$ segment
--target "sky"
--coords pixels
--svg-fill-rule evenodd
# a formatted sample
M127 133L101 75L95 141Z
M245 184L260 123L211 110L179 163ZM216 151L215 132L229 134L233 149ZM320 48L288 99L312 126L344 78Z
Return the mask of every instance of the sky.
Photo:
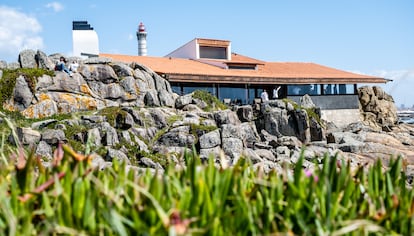
M231 40L233 52L261 60L279 62L311 62L347 71L387 78L393 81L381 86L388 93L392 95L397 106L413 107L414 101L414 0L351 0L343 1L321 0L292 0L288 1L276 0L249 1L241 0L177 1L159 0L144 1L128 0L121 1L83 0L62 1L38 0L1 0L0 5L0 59L9 62L17 61L19 52L24 49L40 49L47 54L62 53L68 56L72 55L72 20L86 20L97 32L99 39L99 48L101 52L137 55L137 46L136 31L140 22L144 23L148 32L147 43L149 56L163 56L195 38L207 38Z

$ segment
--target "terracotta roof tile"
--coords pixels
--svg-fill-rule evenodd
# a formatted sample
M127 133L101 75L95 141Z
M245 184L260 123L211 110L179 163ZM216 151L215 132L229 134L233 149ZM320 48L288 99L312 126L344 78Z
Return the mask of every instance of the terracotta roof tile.
M106 54L104 53L99 56L111 58L115 61L129 62L136 62L144 65L150 68L159 74L164 74L169 75L172 81L176 77L183 81L188 76L188 81L209 82L215 80L219 83L224 81L235 83L270 83L279 84L297 83L301 84L308 83L383 83L388 82L383 78L364 75L348 72L328 67L313 63L287 62L265 62L233 53L231 62L235 63L258 64L258 70L243 70L225 69L196 60L177 58L159 57L137 56L114 54ZM195 78L203 79L201 81L195 79ZM224 59L223 62L229 62Z

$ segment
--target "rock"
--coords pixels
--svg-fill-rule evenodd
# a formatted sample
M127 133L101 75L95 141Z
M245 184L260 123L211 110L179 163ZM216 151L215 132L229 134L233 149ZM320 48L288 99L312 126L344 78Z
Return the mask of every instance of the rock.
M245 150L244 148L242 155L247 158L247 159L251 161L252 164L255 164L263 161L262 157L255 152L256 151L250 148L246 148Z
M39 118L48 117L58 113L58 111L57 104L52 100L47 98L44 100L42 100L35 104L31 105L26 109L21 112L23 116L30 118Z
M272 151L264 149L256 149L258 150L254 150L256 154L260 156L260 158L273 162L277 161L276 160L276 158L272 152Z
M21 75L16 80L16 82L13 94L13 99L17 106L20 111L25 109L30 106L31 103L34 96L25 78Z
M392 127L396 126L398 123L398 117L396 112L397 110L392 97L384 92L381 88L376 86L372 87L366 86L358 88L358 92L360 104L362 109L361 114L363 120L366 124L376 128L378 127L385 131L391 131Z
M35 57L36 62L38 66L38 68L40 68L48 70L54 70L55 64L43 51L37 50Z
M168 132L164 134L163 134L157 142L159 145L170 146L183 147L187 147L191 148L195 143L195 137L191 134L180 132Z
M297 137L293 136L281 136L283 137L279 137L278 140L279 146L286 146L290 149L300 149L302 147L302 143Z
M310 128L310 139L312 142L315 141L320 141L325 140L325 130L317 120L313 118L311 118L309 122Z
M41 138L41 136L40 132L37 131L30 128L21 127L17 127L16 130L16 134L18 139L20 143L24 145L28 145L35 144L39 142ZM14 137L11 135L9 138L10 142L11 141L15 146L16 144Z
M99 128L93 128L87 131L87 142L91 144L91 146L96 147L100 147L102 145L101 138L101 134Z
M214 158L216 159L220 157L220 156L223 152L219 145L215 147L202 149L200 149L200 159L205 160L206 160L210 158Z
M248 122L252 121L254 117L253 114L253 110L252 106L248 105L243 105L245 106L241 106L237 107L236 114L237 112L238 117L241 122Z
M225 124L231 124L236 125L240 124L240 121L235 113L230 110L227 109L227 110L216 111L212 114L214 114L214 118L218 126L219 127L220 127Z
M48 129L44 131L43 131L41 136L41 140L46 142L47 144L52 145L56 145L60 142L67 142L67 140L65 136L65 134L62 130Z
M168 126L167 117L167 116L161 109L155 108L154 109L150 109L149 111L151 118L151 119L153 122L153 124L152 125L156 127L158 129L162 129Z
M42 91L47 90L47 88L52 86L54 82L53 81L52 77L51 77L47 75L43 75L37 79L39 80L37 81L35 90L38 91Z
M157 163L150 159L146 157L143 157L139 159L139 164L144 166L147 167L155 169L163 169L163 167L158 163Z
M257 171L261 171L266 174L268 174L273 171L280 174L283 173L283 168L277 163L272 162L268 161L262 161L264 162L255 163L257 164L253 165L253 169Z
M290 151L288 147L286 146L280 146L276 148L276 158L278 163L284 163L282 162L290 163Z
M124 77L120 82L120 84L124 91L132 95L138 95L139 93L139 89L136 85L135 80L133 76L126 76L128 77Z
M111 83L118 82L118 77L115 72L112 68L111 66L104 64L92 64L94 65L81 66L83 65L80 66L79 71L88 82L89 85L89 81L99 81L105 84L109 84ZM89 64L86 61L85 64Z
M310 131L309 126L310 128L308 115L306 111L307 110L297 110L293 112L293 113L295 117L297 126L297 133L295 136L299 138L303 143L307 143L310 142L311 138Z
M229 124L223 124L221 128L221 135L223 139L226 138L236 138L241 139L243 138L241 133L240 131L240 127L239 125Z
M117 132L115 128L111 127L109 123L105 122L103 122L101 126L101 132L103 132L103 134L102 143L106 146L113 146L119 143L119 140Z
M123 130L127 130L131 128L135 123L134 124L134 119L131 114L124 110L122 110L116 115L115 122L115 128L118 128Z
M234 164L240 156L243 151L243 143L241 139L235 138L222 138L222 148L225 154L232 158L234 162L232 163Z
M52 149L50 145L44 141L40 141L37 146L36 149L35 154L39 156L43 159L46 159L46 161L51 161L53 158L53 154Z
M181 109L185 106L192 103L192 94L188 94L183 96L178 97L175 101L175 106L177 109Z
M308 94L305 94L304 96L300 98L300 106L306 109L313 108L317 107L316 106L313 102L311 98Z
M107 152L104 158L107 161L113 161L113 159L117 159L120 162L124 162L129 165L131 164L129 159L128 158L126 154L121 151L111 148L107 148Z
M212 131L203 135L199 137L199 142L201 150L202 149L207 149L215 147L221 145L221 142L220 133L218 129L213 131Z
M161 106L174 107L175 102L173 97L171 93L164 89L165 90L160 90L158 93L158 95L160 103Z
M155 107L160 106L160 102L157 95L154 91L147 91L145 94L144 99L144 103L146 106Z
M269 111L264 113L264 129L269 132L269 133L278 137L283 136L281 135L288 136L296 136L297 132L297 127L295 118L292 116L288 115L288 111L286 109L276 108L271 108Z
M133 76L133 74L134 72L132 68L123 63L116 62L112 64L112 67L118 77L124 77Z
M82 62L85 64L107 64L112 62L112 58L98 57L90 57L86 59Z
M80 86L83 82L83 79L76 76L70 77L67 73L63 72L58 72L53 79L53 85L48 87L47 89L52 91L67 92L71 93L74 92L80 92Z
M81 118L82 120L86 121L91 124L94 124L106 122L106 118L105 116L97 115L82 115Z
M37 68L37 63L35 59L36 52L33 50L29 49L25 49L19 53L19 59L20 67L23 68Z
M32 129L42 129L50 125L51 124L57 123L57 120L55 119L46 119L48 120L44 120L32 123L31 126Z
M245 122L238 126L240 127L239 131L241 135L244 145L245 146L251 148L253 148L255 143L260 141L260 138L255 125L253 122Z

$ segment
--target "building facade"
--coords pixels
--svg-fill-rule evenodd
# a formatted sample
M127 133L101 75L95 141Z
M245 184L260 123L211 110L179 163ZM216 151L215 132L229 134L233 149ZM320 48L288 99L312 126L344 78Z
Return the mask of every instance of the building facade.
M246 104L251 104L259 98L263 90L267 91L270 99L277 99L288 98L294 101L298 102L301 97L306 94L310 95L315 104L322 109L322 115L324 119L338 121L344 118L344 124L359 120L359 105L357 91L358 84L385 83L389 81L383 78L353 73L313 63L289 62L266 62L231 52L231 41L225 40L195 38L164 57L134 56L110 54L101 54L102 57L109 57L116 61L140 63L150 68L169 81L174 92L181 95L187 94L197 90L204 90L218 97L220 100L239 105ZM280 87L275 97L272 90Z
M72 21L72 32L73 52L73 56L83 57L98 56L99 54L99 41L98 36L95 30L90 25L87 21Z

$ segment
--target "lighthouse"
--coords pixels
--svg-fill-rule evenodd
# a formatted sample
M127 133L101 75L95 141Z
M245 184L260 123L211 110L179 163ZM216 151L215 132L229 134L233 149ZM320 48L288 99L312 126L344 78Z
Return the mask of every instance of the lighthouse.
M147 32L146 32L144 24L141 22L138 27L138 29L136 33L138 41L138 55L141 56L147 56L147 44L146 40Z

